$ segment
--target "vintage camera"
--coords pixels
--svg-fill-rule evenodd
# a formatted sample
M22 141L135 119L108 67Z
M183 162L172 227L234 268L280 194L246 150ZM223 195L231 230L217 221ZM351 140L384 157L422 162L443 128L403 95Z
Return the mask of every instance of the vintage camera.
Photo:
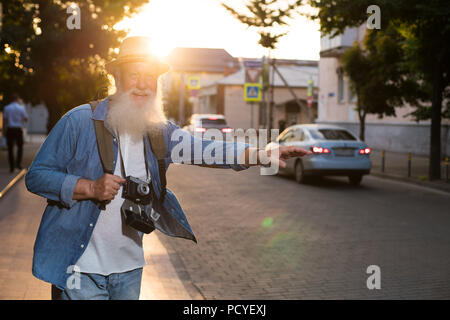
M122 197L131 201L137 204L143 205L147 205L151 203L152 199L152 195L151 184L132 176L127 176L126 181L123 187Z
M124 218L125 224L137 230L147 234L151 233L155 228L154 224L152 220L141 206L137 205L126 200L124 204L121 209L122 214Z
M152 203L152 193L151 184L137 178L131 176L127 176L126 181L123 187L122 197L126 199L121 207L121 211L126 225L130 226L137 230L147 234L152 232L155 228L153 221L146 212L145 207Z

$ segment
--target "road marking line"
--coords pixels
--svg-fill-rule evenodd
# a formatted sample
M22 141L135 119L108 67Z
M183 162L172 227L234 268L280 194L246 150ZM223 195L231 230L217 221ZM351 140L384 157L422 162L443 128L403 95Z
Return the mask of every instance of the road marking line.
M8 183L8 184L0 193L0 199L4 196L9 189L17 182L27 173L27 169L22 169L20 173L12 180Z

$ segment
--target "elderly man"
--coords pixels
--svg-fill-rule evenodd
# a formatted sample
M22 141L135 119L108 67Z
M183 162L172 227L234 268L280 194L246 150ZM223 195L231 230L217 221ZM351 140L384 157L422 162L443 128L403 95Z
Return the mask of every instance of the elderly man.
M194 145L199 142L202 149L220 144L225 151L234 153L233 162L214 164L203 158L193 164L233 169L237 171L245 169L251 165L250 160L252 151L247 144L198 139L165 119L161 104L157 77L169 70L168 66L148 53L148 39L144 37L129 37L122 42L118 58L107 65L107 70L115 77L116 93L100 102L93 111L89 104L79 106L66 113L57 123L38 152L26 176L26 185L29 191L45 197L48 201L35 242L33 262L33 274L40 279L52 283L52 299L139 299L142 271L145 262L142 246L143 232L123 218L127 208L131 210L134 204L125 195L124 185L129 175L150 184L154 200L160 206L138 206L145 212L151 212L155 228L171 236L182 237L196 241L185 215L173 193L165 187L165 171L170 163L175 161L171 152L180 141L171 137L176 131L182 139L187 139ZM94 123L107 129L112 147L114 169L109 173L104 172L102 153ZM156 159L155 151L158 147L151 140L155 133L162 133L167 148L162 163ZM310 153L300 148L280 148L278 159L283 166L283 160L291 156L302 156ZM187 156L196 157L187 151L183 155L184 163ZM260 157L271 152L259 151ZM239 159L245 160L241 165Z

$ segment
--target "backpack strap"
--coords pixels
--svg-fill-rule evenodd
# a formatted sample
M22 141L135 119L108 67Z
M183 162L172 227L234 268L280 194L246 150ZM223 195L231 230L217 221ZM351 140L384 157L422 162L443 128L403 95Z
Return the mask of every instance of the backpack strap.
M166 166L165 162L166 146L163 134L163 130L158 130L149 132L149 138L151 145L152 150L156 157L158 162L158 166L161 186L161 194L159 200L160 205L163 205L166 192Z
M98 120L94 120L94 124L96 135L98 150L102 165L105 173L113 174L113 170L114 156L112 140L113 138L111 134L108 130L104 125L104 121ZM97 100L89 102L93 113L98 104L101 101Z

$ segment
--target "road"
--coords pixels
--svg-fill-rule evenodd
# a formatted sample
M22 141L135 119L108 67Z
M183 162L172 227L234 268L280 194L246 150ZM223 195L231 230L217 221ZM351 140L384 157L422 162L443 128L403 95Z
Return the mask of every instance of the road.
M361 187L351 187L345 178L332 178L319 180L306 185L299 185L291 178L279 176L260 176L258 167L240 172L183 165L172 165L168 172L168 186L177 196L186 212L199 243L167 237L159 232L146 237L145 251L147 262L142 299L281 299L450 299L450 194L410 184L374 177L365 177ZM28 192L22 179L2 199L0 206L0 299L49 299L49 285L31 276L32 248L46 200ZM367 285L367 266L378 265L381 271L381 289L368 290ZM5 186L11 176L4 167L0 175ZM38 148L29 148L26 165Z
M450 196L442 192L377 177L366 177L360 187L351 187L345 178L329 178L318 180L307 185L299 185L291 178L280 176L261 176L257 167L241 172L173 164L168 171L169 188L178 196L200 243L166 237L159 237L169 252L181 278L197 289L205 299L413 299L450 299ZM368 290L367 285L367 266L378 265L381 271L381 289Z

